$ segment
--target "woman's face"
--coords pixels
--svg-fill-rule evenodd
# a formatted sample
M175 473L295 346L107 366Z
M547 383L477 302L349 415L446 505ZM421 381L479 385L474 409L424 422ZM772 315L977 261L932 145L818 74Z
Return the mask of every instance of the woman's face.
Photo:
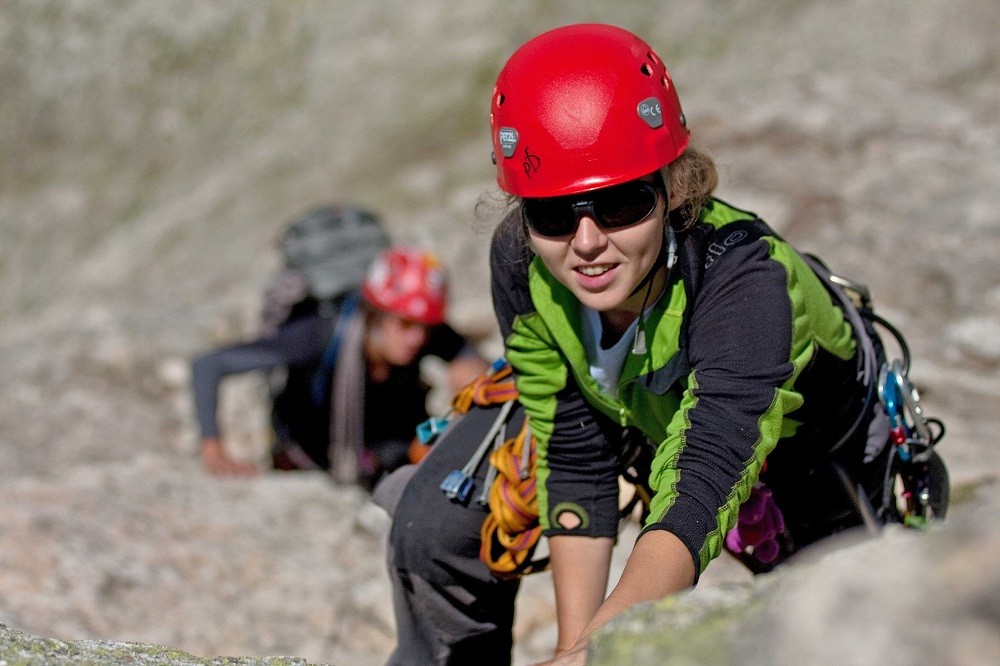
M652 212L640 221L627 227L608 229L602 227L588 214L581 215L575 231L562 236L547 236L539 234L529 224L528 233L535 250L549 271L576 296L583 305L602 313L612 313L620 308L638 312L644 293L632 293L652 269L660 252L664 231L664 197L660 195Z
M430 329L428 325L413 320L405 319L390 313L379 312L369 328L368 350L370 355L393 366L403 367L414 363L429 339Z

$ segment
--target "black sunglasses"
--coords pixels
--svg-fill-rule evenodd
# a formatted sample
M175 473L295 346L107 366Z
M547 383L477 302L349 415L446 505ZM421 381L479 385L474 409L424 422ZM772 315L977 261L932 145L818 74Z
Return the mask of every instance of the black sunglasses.
M633 225L647 218L655 209L660 191L651 183L644 181L630 181L622 184L577 195L546 198L524 198L521 207L524 222L538 235L554 237L567 235L575 232L580 218L585 214L605 229L616 229Z

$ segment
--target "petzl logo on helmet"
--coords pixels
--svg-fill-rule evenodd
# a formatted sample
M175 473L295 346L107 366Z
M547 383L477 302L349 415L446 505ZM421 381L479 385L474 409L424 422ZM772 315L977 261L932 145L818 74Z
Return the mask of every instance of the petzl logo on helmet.
M503 127L498 130L498 138L503 156L507 158L513 157L515 153L518 141L518 133L515 128Z
M660 101L654 96L641 101L637 106L637 112L640 117L645 122L653 129L660 128L663 124L662 109Z

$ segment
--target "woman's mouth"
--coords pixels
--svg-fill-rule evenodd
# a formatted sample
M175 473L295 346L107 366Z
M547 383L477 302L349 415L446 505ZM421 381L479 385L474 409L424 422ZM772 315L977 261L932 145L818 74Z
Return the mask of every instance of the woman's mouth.
M592 265L578 266L575 270L589 277L594 277L602 275L613 268L614 264L603 264L599 265Z
M606 288L615 280L620 264L614 263L605 263L601 264L592 264L575 266L574 271L576 275L576 282L579 286L588 291L600 291Z

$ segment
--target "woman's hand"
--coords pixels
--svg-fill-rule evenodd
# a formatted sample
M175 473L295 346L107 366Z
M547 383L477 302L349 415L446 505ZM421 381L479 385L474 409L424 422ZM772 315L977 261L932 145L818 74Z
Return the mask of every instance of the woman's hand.
M252 463L231 458L226 454L220 438L215 437L207 437L202 440L201 457L204 468L211 474L215 476L247 477L254 476L260 473L259 468Z
M447 376L451 392L456 393L488 371L490 367L489 363L477 354L458 356L447 365Z
M589 638L584 638L569 649L560 653L554 659L532 665L534 666L585 666L589 653L590 642Z
M691 555L678 537L666 531L651 531L639 538L634 547L621 578L609 597L601 604L574 644L568 650L558 653L554 659L543 663L555 666L579 666L587 663L591 634L611 619L637 603L656 600L690 587L694 579L695 570ZM563 620L560 616L560 635L564 634ZM570 543L569 539L563 537L563 543ZM556 555L557 551L554 546L552 553ZM557 587L557 610L559 596ZM556 560L553 556L554 569Z

